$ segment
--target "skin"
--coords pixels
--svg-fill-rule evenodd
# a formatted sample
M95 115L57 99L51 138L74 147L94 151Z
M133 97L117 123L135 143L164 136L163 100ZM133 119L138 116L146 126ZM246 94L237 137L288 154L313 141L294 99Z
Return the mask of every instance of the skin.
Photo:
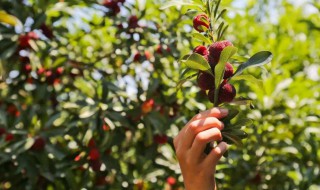
M220 119L228 115L228 110L219 108L212 108L212 109L202 112L194 116L185 126L174 139L174 144L178 161L181 168L182 173L186 190L212 190L216 189L215 178L216 165L227 149L227 144L224 142L219 143L216 147L212 149L210 153L207 156L204 152L207 143L214 141L222 141L222 136L221 131L225 125L218 119Z

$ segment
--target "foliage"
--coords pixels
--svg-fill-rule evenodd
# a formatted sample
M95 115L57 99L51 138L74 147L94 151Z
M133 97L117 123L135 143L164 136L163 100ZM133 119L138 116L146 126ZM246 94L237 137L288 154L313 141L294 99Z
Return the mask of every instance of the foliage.
M98 1L23 1L2 0L0 4L1 14L6 14L10 21L6 25L3 16L0 21L0 71L2 75L0 83L0 175L1 189L167 189L173 184L166 181L169 176L178 179L173 188L183 187L182 179L172 146L172 139L190 118L200 110L204 110L213 106L191 80L185 82L180 91L176 90L182 68L177 61L183 55L189 54L194 47L203 43L203 36L193 34L191 19L197 13L187 10L193 5L178 7L169 5L167 1L128 1L116 4L122 8L120 13ZM229 13L220 15L230 25L224 38L233 42L238 49L239 56L251 55L261 50L267 50L274 53L273 61L264 70L248 69L240 76L251 75L264 81L263 86L255 82L244 84L241 79L235 83L240 95L249 95L256 109L248 113L244 112L236 117L237 122L246 117L253 119L253 126L244 128L249 138L243 142L245 148L231 147L228 159L224 159L218 167L217 182L221 189L319 189L320 135L319 125L320 105L319 61L320 57L319 2L297 6L288 1L247 1L242 8L237 8L237 1L222 0L221 9L230 7ZM35 147L38 137L42 137L46 141L43 151L39 142ZM305 14L305 7L312 9L315 13ZM22 47L21 39L31 39ZM163 5L168 5L168 9L160 10ZM189 42L196 37L200 42ZM137 15L137 22L132 15Z

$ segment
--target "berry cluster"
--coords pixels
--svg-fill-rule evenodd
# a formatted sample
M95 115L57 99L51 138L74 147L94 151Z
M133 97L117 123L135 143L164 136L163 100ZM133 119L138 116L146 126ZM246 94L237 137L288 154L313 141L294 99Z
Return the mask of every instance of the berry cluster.
M223 41L218 41L214 43L208 47L201 45L196 47L192 52L199 54L205 58L209 64L213 73L215 73L215 67L219 62L221 53L225 48L229 46L234 46L230 41L225 40ZM232 102L236 95L236 91L234 86L228 82L228 79L233 76L234 72L233 67L231 63L226 63L225 70L223 78L225 80L221 84L219 88L218 103ZM215 91L216 87L215 86L215 77L207 72L199 71L198 77L197 79L199 87L204 91L208 91L208 98L210 102L214 103ZM193 22L193 28L199 32L204 32L208 30L210 26L210 23L207 15L202 13L194 17Z
M106 8L110 9L110 14L113 16L117 15L120 11L120 4L122 4L126 1L124 0L104 0L104 2L102 3Z

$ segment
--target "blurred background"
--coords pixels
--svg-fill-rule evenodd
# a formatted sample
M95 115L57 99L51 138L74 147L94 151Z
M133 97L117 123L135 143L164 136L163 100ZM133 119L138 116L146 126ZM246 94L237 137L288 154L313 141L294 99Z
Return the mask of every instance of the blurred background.
M197 86L195 81L185 83L180 91L176 89L181 69L177 60L201 43L193 39L192 19L196 13L184 7L173 7L163 10L158 9L167 4L167 0L122 0L88 1L1 0L0 7L0 189L132 189L136 190L159 189L183 189L182 177L172 146L172 139L194 114L213 106ZM240 82L235 83L238 95L252 98L255 109L240 107L244 112L235 120L247 117L253 120L253 125L244 127L249 136L243 143L243 148L232 145L228 158L223 158L217 169L217 184L220 189L320 189L320 44L320 0L281 0L277 1L259 0L222 0L222 8L229 9L224 19L230 26L224 38L230 41L239 49L238 55L248 56L262 50L272 51L274 60L262 70L252 69L245 71L265 81L263 86Z

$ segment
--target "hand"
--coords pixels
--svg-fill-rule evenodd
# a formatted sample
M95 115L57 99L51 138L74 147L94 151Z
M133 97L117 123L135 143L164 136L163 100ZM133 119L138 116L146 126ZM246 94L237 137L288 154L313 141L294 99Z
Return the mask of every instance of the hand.
M218 162L227 149L227 144L224 142L219 143L207 156L204 152L207 143L214 141L222 141L222 135L220 131L223 129L224 125L219 119L220 119L228 115L228 110L219 108L212 108L212 109L202 112L194 116L179 133L174 140L174 144L177 156L181 169L186 190L212 190L216 189L214 173L215 173L215 169Z

